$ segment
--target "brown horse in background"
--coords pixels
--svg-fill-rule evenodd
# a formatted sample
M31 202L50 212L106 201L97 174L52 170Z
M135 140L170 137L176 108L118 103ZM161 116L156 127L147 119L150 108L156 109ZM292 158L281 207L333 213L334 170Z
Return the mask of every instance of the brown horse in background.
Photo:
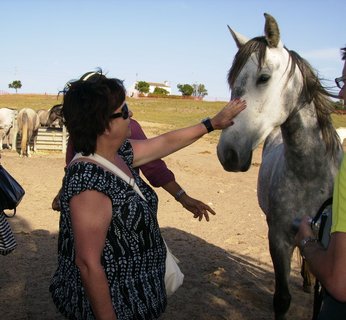
M30 157L30 143L31 139L34 139L34 145L36 139L40 123L38 114L33 109L29 108L24 108L19 111L17 117L18 133L21 137L21 145L20 156L26 156Z

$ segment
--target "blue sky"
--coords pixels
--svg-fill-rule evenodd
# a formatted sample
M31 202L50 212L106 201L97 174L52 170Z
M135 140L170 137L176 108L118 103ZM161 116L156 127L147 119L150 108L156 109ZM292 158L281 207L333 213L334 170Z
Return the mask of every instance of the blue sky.
M230 95L226 77L236 51L236 47L226 25L250 38L264 34L264 12L271 14L278 22L283 43L289 48L296 51L310 62L323 78L327 79L326 84L333 85L334 78L340 76L343 63L341 63L339 49L346 44L346 0L244 0L240 1L206 0L170 0L134 1L96 0L0 0L0 92L14 92L7 85L14 80L21 80L23 86L18 93L43 93L56 94L68 80L77 78L87 71L100 67L111 76L125 80L125 86L130 87L134 81L160 82L167 81L171 84L173 93L178 94L177 83L203 83L208 91L208 100L227 100Z

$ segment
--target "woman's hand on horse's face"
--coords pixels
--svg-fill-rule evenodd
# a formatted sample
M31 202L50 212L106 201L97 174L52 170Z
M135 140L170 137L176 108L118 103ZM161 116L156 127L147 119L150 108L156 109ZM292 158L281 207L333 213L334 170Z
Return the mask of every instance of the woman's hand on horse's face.
M234 99L234 100L229 101L225 107L217 114L211 119L212 125L215 130L220 129L224 129L234 124L233 119L242 111L246 108L246 102L243 100L238 99Z

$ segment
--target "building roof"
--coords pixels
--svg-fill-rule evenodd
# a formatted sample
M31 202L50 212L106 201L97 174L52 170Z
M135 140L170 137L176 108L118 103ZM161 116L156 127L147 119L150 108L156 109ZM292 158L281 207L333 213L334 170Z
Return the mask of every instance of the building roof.
M151 86L164 87L168 87L169 89L170 86L164 83L149 82L147 83Z

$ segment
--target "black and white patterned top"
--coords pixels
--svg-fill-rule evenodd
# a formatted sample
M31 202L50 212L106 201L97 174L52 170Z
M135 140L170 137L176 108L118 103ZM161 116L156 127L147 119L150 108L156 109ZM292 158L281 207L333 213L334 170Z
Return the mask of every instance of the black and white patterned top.
M85 291L82 284L79 270L75 264L75 251L69 206L69 202L72 197L86 190L96 190L107 195L112 200L112 219L107 234L106 240L101 259L108 280L113 307L119 320L148 319L157 319L164 310L167 302L164 282L166 249L160 233L157 217L157 195L135 172L131 167L133 156L132 147L127 140L118 153L130 167L136 182L146 199L144 200L123 180L93 163L87 162L77 162L68 167L63 183L63 189L61 197L61 211L58 250L58 267L52 279L50 290L53 300L60 312L69 319L95 319Z

